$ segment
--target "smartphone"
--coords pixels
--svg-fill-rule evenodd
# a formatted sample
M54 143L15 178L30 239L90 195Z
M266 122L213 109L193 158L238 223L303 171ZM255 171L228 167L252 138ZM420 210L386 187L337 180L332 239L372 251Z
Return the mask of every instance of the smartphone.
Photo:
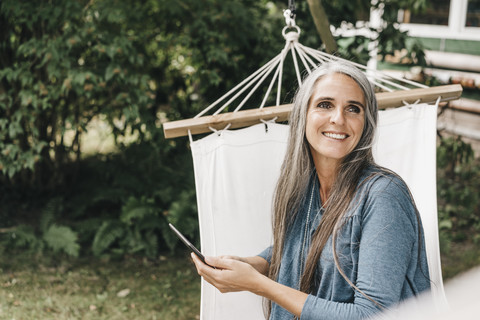
M201 252L190 242L186 239L186 237L180 232L170 223L169 222L169 226L186 246L197 255L202 262L213 268L215 267L211 266L205 262L205 258Z

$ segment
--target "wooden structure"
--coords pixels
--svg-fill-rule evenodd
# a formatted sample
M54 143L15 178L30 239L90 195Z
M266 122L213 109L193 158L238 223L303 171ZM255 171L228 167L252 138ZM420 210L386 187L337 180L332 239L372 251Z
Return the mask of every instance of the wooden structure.
M277 106L260 108L220 114L189 119L167 122L163 124L165 138L174 138L188 135L189 130L192 135L209 132L211 127L216 130L224 129L228 124L231 129L244 127L256 124L263 120L270 120L276 118L277 122L287 121L292 107L291 104ZM395 91L391 92L381 92L376 95L380 110L399 106L406 103L411 104L417 101L423 103L435 103L439 96L442 102L447 102L453 100L459 99L463 91L462 86L458 84L434 87Z

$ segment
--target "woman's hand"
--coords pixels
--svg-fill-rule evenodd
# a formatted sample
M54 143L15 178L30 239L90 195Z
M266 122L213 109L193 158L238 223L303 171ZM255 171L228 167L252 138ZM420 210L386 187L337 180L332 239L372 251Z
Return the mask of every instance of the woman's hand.
M193 253L191 255L197 269L198 274L204 278L208 282L217 288L221 293L244 291L249 291L255 293L261 290L258 286L260 282L259 279L265 277L260 273L249 263L248 258L242 258L234 256L206 257L205 259L208 264L215 267L216 269L212 268L205 264Z
M246 263L250 264L253 267L259 272L264 275L267 275L269 268L269 263L263 258L259 256L242 257L227 255L223 256L219 258L233 259Z
M222 293L242 291L248 291L264 297L277 303L296 316L300 317L301 312L308 295L307 294L275 282L264 275L268 270L268 262L264 259L260 257L254 257L242 258L234 256L205 257L206 262L217 269L212 268L204 263L193 253L191 255L197 269L198 274L215 287Z

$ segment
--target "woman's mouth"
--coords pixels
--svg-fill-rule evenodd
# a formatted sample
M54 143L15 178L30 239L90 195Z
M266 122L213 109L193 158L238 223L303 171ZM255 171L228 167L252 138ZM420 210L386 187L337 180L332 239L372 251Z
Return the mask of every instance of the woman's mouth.
M335 133L327 132L323 132L323 134L324 136L338 140L343 140L347 138L349 136L346 134Z

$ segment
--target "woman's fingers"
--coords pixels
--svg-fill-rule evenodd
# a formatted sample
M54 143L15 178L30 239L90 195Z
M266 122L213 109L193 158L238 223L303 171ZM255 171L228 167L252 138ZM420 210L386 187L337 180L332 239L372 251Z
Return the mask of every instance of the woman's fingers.
M246 262L244 258L238 256L228 255L223 255L218 258L227 259L237 260L242 262Z
M222 275L223 269L219 266L221 265L225 266L225 263L218 263L221 259L213 257L206 258L206 262L211 265L216 267L218 269L213 269L204 263L192 252L191 256L194 263L197 269L198 274L203 277L203 279L217 288L220 292L225 293L229 292L240 291L229 284L229 282L224 280Z
M236 262L240 261L235 259L224 257L212 257L208 256L204 258L206 263L219 269L225 269L229 270L232 269Z
M197 271L201 276L202 270L204 270L207 268L211 268L202 261L199 258L196 254L192 252L191 255L191 257L197 269Z
M206 257L205 260L208 264L216 267L218 269L213 269L205 264L196 256L192 255L192 258L197 268L198 274L202 276L206 281L213 285L222 292L231 292L247 290L251 290L251 286L255 283L254 277L259 274L253 267L248 264L235 259L229 259L218 257Z

